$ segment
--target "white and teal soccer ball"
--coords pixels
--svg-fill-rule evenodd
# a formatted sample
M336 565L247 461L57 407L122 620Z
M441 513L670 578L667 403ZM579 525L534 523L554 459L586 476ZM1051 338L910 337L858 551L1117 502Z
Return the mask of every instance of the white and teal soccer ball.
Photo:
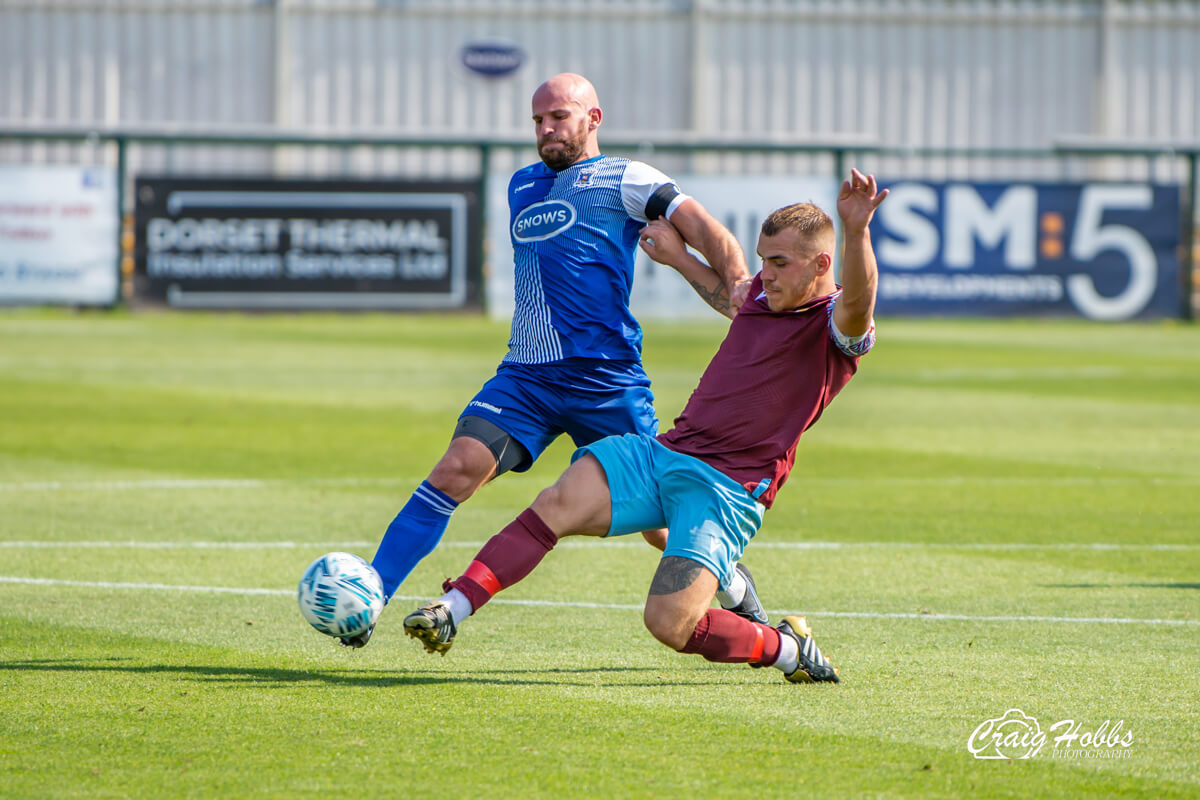
M332 552L317 558L305 571L298 585L298 602L302 615L318 631L334 637L352 637L364 632L375 623L385 604L381 580L375 569L359 556L343 552Z

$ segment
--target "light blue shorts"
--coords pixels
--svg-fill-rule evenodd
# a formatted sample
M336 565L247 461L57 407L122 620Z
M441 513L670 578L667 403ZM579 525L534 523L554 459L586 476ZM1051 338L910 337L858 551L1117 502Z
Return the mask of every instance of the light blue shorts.
M684 557L699 562L716 576L722 589L727 588L736 563L761 525L765 508L740 485L714 468L696 458L670 450L648 435L627 434L608 437L578 449L572 457L573 461L589 453L598 459L607 476L612 506L612 521L608 537L667 527L668 541L664 556Z

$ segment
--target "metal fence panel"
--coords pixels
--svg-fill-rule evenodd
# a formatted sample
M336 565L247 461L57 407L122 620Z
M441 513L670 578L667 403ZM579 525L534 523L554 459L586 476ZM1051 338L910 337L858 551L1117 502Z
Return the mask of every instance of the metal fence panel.
M510 0L0 0L0 118L5 121L121 125L161 123L214 126L268 125L323 133L452 131L509 137L529 135L528 96L539 80L559 70L583 71L600 89L609 136L648 132L700 136L869 137L894 150L865 165L889 174L938 178L1067 178L1088 177L1182 179L1179 167L1121 158L1078 165L1045 158L928 155L927 149L1050 148L1064 135L1187 141L1200 139L1200 1L1123 0ZM459 177L478 174L479 161L454 148L434 150L295 148L282 149L138 145L129 155L135 169L369 177L373 174ZM666 158L668 170L755 174L826 172L829 160L811 156L712 154ZM525 51L525 64L510 77L486 78L469 72L459 60L464 44L492 40L508 41ZM0 158L18 161L88 161L99 153L83 144L0 144Z

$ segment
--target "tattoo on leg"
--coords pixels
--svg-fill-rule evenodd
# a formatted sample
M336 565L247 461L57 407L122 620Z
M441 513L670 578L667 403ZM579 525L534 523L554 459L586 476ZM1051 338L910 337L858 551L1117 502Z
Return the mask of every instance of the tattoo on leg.
M681 591L691 586L704 568L697 562L687 558L679 557L665 557L661 561L655 574L649 591L649 595L665 595Z

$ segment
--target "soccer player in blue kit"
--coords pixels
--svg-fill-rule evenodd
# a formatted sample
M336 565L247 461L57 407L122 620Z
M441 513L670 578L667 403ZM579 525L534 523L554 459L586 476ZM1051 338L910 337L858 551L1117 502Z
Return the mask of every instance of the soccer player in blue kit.
M596 134L603 116L594 87L582 76L564 72L539 85L532 98L532 115L540 161L515 172L508 189L515 267L516 299L508 352L494 375L463 410L445 453L387 529L372 563L382 579L385 598L390 598L419 561L436 547L455 508L490 480L508 471L526 471L556 437L565 432L580 447L609 435L631 433L658 434L650 383L641 363L641 328L628 307L639 233L652 220L667 218L685 241L703 255L719 280L689 282L712 307L729 317L745 298L750 279L740 245L732 234L663 173L644 163L601 154ZM767 621L748 571L740 564L728 589L718 596L722 606L753 620ZM646 539L661 550L666 546L666 531L646 531ZM372 629L340 641L347 646L362 647L370 637Z

